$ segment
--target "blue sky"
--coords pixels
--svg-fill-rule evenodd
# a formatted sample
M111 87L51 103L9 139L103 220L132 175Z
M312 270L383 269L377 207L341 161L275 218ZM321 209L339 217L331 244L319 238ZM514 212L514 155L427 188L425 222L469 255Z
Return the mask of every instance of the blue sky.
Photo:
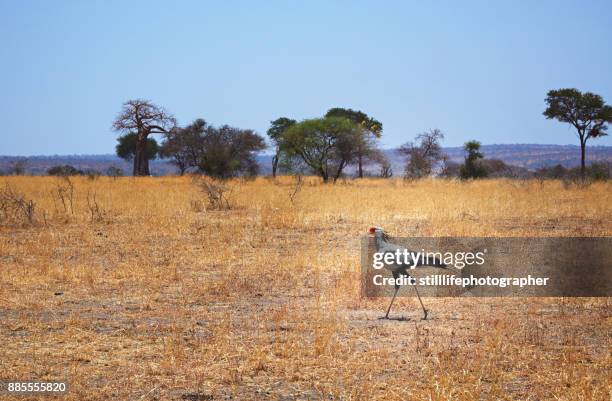
M566 125L543 118L545 92L552 88L571 87L597 92L612 104L612 1L560 1L450 2L270 1L164 1L0 1L0 120L2 124L0 155L113 153L116 135L109 127L125 99L148 98L176 115L181 125L201 116L214 125L225 124L254 129L264 135L270 120L283 116L299 119L319 116L332 106L359 108L384 123L383 147L398 146L430 127L446 132L446 146L457 146L472 138L486 143L537 143L578 144L572 130ZM590 144L612 145L609 136Z

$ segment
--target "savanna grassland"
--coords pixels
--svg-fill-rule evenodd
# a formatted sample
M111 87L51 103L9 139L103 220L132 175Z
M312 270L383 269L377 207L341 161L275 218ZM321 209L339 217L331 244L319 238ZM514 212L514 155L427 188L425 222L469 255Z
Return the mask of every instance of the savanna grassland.
M229 182L229 210L212 210L205 192L190 177L146 178L101 178L0 177L0 186L6 199L24 197L26 203L5 205L0 230L0 377L15 379L69 379L71 389L62 399L73 400L534 400L609 400L612 394L611 317L610 299L581 298L501 299L446 298L426 299L431 319L423 322L417 299L397 299L393 313L406 316L406 321L380 321L389 300L360 298L360 239L371 225L380 225L396 236L610 236L612 232L612 186L608 183L577 185L553 181L482 180L477 182L376 180L348 181L329 186L307 177L300 186L292 177ZM34 399L23 395L13 399Z

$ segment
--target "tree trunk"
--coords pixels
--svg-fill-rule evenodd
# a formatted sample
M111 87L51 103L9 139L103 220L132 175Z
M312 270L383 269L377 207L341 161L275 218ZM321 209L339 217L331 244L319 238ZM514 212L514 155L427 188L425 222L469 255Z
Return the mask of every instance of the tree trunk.
M137 176L140 168L140 159L138 154L138 150L136 150L136 153L133 160L133 176Z
M585 161L586 151L586 140L583 140L582 137L580 141L581 145L581 175L583 179L585 176L586 165Z
M146 136L142 141L139 137L136 143L136 151L134 159L134 165L133 176L148 176L150 175L148 159L146 152Z
M272 161L272 177L275 178L276 178L276 176L278 164L279 157L278 152L273 156Z
M143 167L143 172L145 176L149 176L151 175L149 167L149 161L148 156L145 151L144 153L143 151L143 159L142 163Z
M333 180L334 183L339 179L342 173L344 167L346 163L344 162L346 161L342 161L339 166Z
M363 154L359 153L358 158L358 176L359 178L363 178L363 172L362 163L363 163L362 159L362 155Z

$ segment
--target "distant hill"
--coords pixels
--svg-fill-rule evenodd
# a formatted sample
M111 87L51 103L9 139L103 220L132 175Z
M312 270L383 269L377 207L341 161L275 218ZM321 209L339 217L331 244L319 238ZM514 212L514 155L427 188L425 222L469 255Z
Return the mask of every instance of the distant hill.
M580 165L580 146L570 145L504 144L502 145L483 145L481 149L486 158L500 159L508 164L534 170L540 167L561 164L566 167L574 167ZM26 171L30 174L39 175L44 174L51 166L68 164L82 170L92 169L104 172L112 165L121 168L126 175L130 175L132 170L132 164L123 160L112 154L104 154L102 155L71 155L33 156L25 158L13 156L0 156L0 171L7 172L15 160L26 159ZM588 146L587 151L588 164L594 161L605 161L612 162L612 146ZM153 160L150 164L152 175L167 175L176 173L176 168L164 160ZM387 149L383 151L391 162L394 171L399 172L403 171L404 159L395 149ZM271 155L261 155L257 157L261 174L270 174L271 168ZM444 149L452 161L463 162L464 153L461 147L449 147Z
M566 167L575 167L580 165L580 147L575 145L548 145L526 144L513 144L511 145L482 145L481 150L486 158L491 158L500 159L509 164L530 169L535 169L546 166L552 166L560 164ZM587 146L587 162L612 161L612 146ZM464 153L462 147L454 147L450 148L445 148L445 152L450 156L453 161L463 161Z
M550 145L528 144L494 144L492 145L482 145L481 151L487 159L501 159L507 164L530 170L535 170L542 167L560 164L566 167L575 167L580 165L580 147L573 145ZM606 161L612 162L612 146L588 146L587 151L587 163ZM405 164L405 157L399 153L397 149L385 149L384 152L391 163L393 171L397 174L402 172ZM448 155L451 161L462 163L465 155L462 147L447 147L442 150ZM259 159L262 175L271 172L271 156L261 156ZM354 169L349 168L346 172L351 173Z

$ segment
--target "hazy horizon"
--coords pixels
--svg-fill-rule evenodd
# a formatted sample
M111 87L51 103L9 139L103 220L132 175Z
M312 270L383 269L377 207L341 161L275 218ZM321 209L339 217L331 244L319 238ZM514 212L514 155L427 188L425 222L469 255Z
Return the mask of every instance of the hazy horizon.
M543 117L547 90L570 86L599 94L612 103L612 54L606 50L612 33L612 3L567 1L521 2L490 4L485 2L455 3L356 2L260 3L241 2L223 3L183 2L171 5L163 2L78 2L0 3L0 52L4 61L0 68L0 117L4 124L0 154L18 156L114 153L116 135L110 125L126 99L146 98L174 113L182 126L201 116L214 125L226 124L254 129L264 137L270 121L281 116L302 119L320 116L333 106L360 109L383 122L382 148L395 148L426 129L439 128L447 135L442 145L453 148L473 138L485 144L539 144L578 145L573 127ZM588 146L612 146L612 137L590 140Z
M110 156L118 157L114 151L98 153L65 153L43 154L0 154L0 158L16 158L55 157L69 157L73 156L80 157L80 156L87 157ZM579 150L580 146L576 144L568 143L570 144L553 144L519 143L497 143L485 144L487 143L481 145L485 150L487 147L498 146L555 146L564 147L569 146L574 147ZM587 147L587 157L589 154L589 148L612 148L612 145L607 144L605 145L595 143ZM270 149L266 149L258 154L265 156L271 156L275 153ZM399 147L384 147L380 150L387 151L396 151ZM444 146L443 144L442 149L455 149L462 148L462 146ZM157 161L166 159L156 158Z

